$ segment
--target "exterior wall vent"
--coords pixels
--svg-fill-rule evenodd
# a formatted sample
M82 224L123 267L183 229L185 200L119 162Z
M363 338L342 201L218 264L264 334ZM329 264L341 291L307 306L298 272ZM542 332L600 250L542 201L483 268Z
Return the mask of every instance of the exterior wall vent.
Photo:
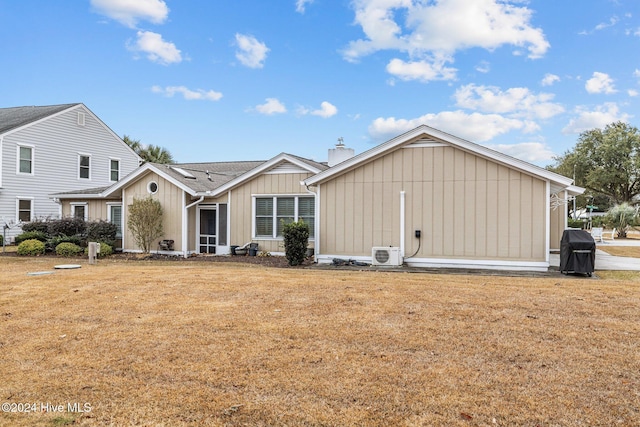
M398 266L402 265L402 260L400 254L400 247L372 247L372 265L381 266Z
M81 112L78 112L77 118L77 122L78 126L85 126L85 113Z

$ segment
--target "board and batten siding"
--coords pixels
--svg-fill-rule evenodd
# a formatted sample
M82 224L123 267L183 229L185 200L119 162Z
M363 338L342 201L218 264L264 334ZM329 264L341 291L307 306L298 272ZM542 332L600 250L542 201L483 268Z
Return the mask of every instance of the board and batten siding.
M361 256L371 256L371 248L375 246L400 246L400 192L405 191L405 256L411 256L417 251L415 258L503 259L508 260L546 261L546 234L546 182L489 160L450 146L401 148L372 160L321 185L320 250L322 254ZM421 230L422 242L419 250L414 230Z
M230 199L231 225L230 244L240 246L252 241L258 243L260 251L275 252L284 252L283 239L253 239L253 197L261 195L291 195L314 196L307 192L305 186L300 182L312 175L311 173L280 173L260 175L244 184L232 189ZM309 247L313 247L313 242L309 241Z
M138 158L127 146L110 132L83 107L79 106L31 125L7 134L2 137L1 161L2 165L2 187L0 191L0 217L9 221L16 220L16 199L20 197L33 198L33 216L37 218L57 218L60 214L60 205L50 198L51 194L111 185L110 176L110 159L120 159L121 178L138 167ZM17 174L17 151L20 144L33 147L33 175ZM91 179L78 179L78 153L91 155ZM85 126L78 125L78 112L85 113ZM20 233L19 228L8 230L10 235Z
M182 251L182 234L183 190L154 172L149 172L123 189L123 214L125 218L129 218L128 214L128 210L136 198L146 198L150 196L160 202L163 209L163 228L164 234L156 239L158 241L165 239L169 239L174 240L174 251ZM140 249L135 243L128 226L125 220L123 228L125 251L135 251ZM158 184L158 191L154 194L150 194L147 189L150 182L154 181ZM157 241L149 248L153 251L157 249Z

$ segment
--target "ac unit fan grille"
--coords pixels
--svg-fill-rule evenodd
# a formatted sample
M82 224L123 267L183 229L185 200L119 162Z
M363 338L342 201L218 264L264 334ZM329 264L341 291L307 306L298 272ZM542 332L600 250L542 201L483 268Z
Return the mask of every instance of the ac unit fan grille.
M375 257L377 262L382 264L386 264L389 260L390 256L389 251L383 250L377 250L375 253Z

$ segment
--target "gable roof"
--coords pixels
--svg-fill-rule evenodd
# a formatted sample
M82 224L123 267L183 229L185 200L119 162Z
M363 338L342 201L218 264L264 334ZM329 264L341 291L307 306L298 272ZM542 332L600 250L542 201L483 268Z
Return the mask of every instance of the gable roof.
M71 104L65 104L45 106L28 106L5 108L0 108L0 134L2 134L12 130L29 124L79 105L79 103L75 103Z
M312 160L284 153L281 154L267 161L247 161L169 164L147 163L137 169L109 187L104 187L59 193L50 196L60 198L107 198L148 172L156 173L192 196L216 196L258 175L269 171L283 165L288 164L311 173L317 173L329 167Z
M496 162L525 173L552 182L552 192L567 189L574 193L581 194L585 190L573 185L573 180L524 161L490 149L425 125L421 125L409 131L317 174L305 180L306 185L316 185L327 181L343 173L368 161L393 151L411 142L417 146L429 146L448 145Z
M314 174L320 173L328 168L327 165L286 153L282 153L278 155L240 176L230 181L213 191L211 195L215 196L219 195L248 180L258 175L272 170L285 163L289 163L304 170Z

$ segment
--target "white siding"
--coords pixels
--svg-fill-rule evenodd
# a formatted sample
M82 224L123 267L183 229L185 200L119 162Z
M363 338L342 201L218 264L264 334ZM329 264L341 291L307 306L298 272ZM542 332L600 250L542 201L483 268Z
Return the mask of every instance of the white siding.
M60 213L60 206L48 196L54 193L112 185L110 179L110 158L120 158L120 178L138 168L138 158L129 148L83 105L79 105L18 130L8 132L2 136L1 157L0 220L16 221L16 198L33 198L34 216L38 218L45 217L58 217ZM17 174L17 147L20 143L34 147L33 175ZM78 157L79 153L91 155L91 179L78 179ZM84 112L84 126L78 125L78 112ZM7 235L19 235L20 229L11 229Z

